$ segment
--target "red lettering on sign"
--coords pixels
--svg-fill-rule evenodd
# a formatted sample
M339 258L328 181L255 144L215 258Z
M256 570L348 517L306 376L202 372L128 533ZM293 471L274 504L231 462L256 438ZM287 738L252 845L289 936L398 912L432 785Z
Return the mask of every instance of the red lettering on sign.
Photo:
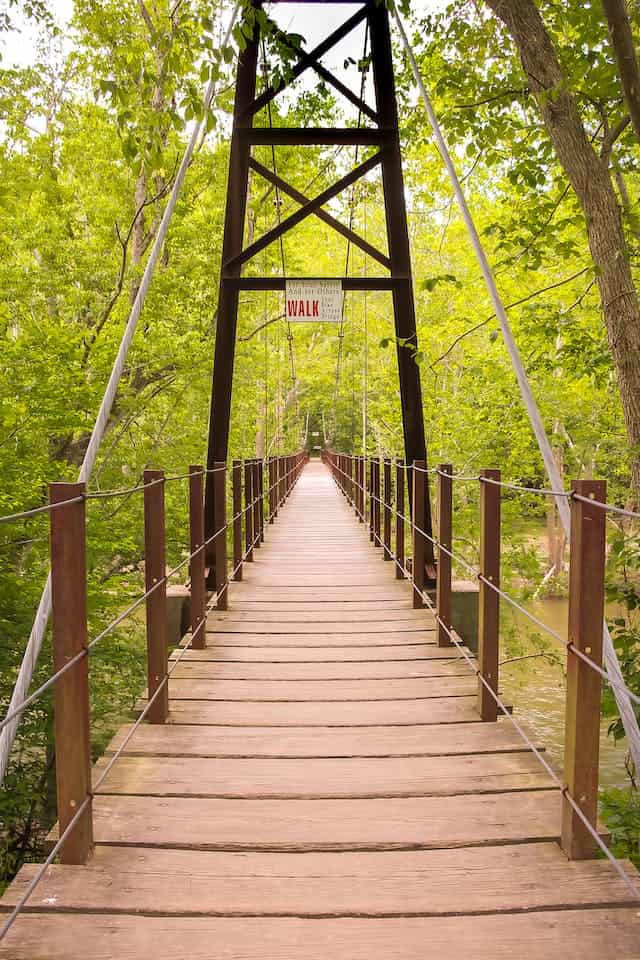
M320 318L320 303L319 299L307 300L301 300L286 299L286 316L289 318L301 317L316 318Z

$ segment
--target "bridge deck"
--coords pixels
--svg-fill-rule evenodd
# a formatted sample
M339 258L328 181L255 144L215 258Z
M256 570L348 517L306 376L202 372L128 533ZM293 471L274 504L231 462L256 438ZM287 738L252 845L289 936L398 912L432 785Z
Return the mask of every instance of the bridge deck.
M393 564L383 562L321 465L309 464L240 584L233 584L230 611L210 616L207 650L188 652L171 679L171 725L141 727L103 785L94 805L95 854L87 867L53 866L0 950L4 959L96 958L326 960L327 952L346 960L441 958L628 958L640 956L640 915L626 888L604 860L567 863L558 846L560 796L507 720L483 725L475 712L475 681L455 651L436 648L432 615L412 610L410 586L394 579ZM15 902L37 869L26 865L1 902L5 909ZM110 745L113 752L128 731L125 726Z

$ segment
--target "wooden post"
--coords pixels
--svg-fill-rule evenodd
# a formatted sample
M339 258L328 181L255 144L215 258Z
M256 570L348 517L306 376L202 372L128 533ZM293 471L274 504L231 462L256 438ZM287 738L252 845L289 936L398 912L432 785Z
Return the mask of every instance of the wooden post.
M275 458L271 457L268 463L268 471L269 493L268 497L269 505L269 521L272 525L277 515L277 501L276 478L277 474L276 469L276 462Z
M415 523L413 527L413 543L412 574L414 586L413 595L413 608L424 608L423 594L425 585L425 573L426 543L422 528L418 529L419 525ZM423 515L417 507L424 499L426 495L425 472L425 460L416 460L413 464L412 474L413 482L413 493L414 517L419 517Z
M258 508L259 506L259 518L260 542L264 542L265 536L264 532L265 526L264 497L264 463L262 459L257 460L259 499Z
M383 558L386 561L392 561L391 540L392 493L391 476L391 460L385 457L383 467L383 499L384 503L383 526L383 543L384 547Z
M234 570L233 577L234 581L242 581L243 575L242 552L243 554L242 543L242 461L235 459L232 465L232 498L233 520L233 566Z
M404 524L405 488L405 474L403 461L399 458L396 462L396 469L395 473L396 483L396 504L395 527L395 543L396 565L395 575L397 579L404 579L405 575L403 569L405 565L405 529Z
M606 512L588 503L571 500L571 517L568 640L580 651L601 667L603 639L605 547L606 543ZM569 794L595 829L597 825L601 682L600 674L568 648L567 658L567 681L565 735L564 780ZM593 856L597 849L594 839L567 799L563 795L561 845L568 859L583 859ZM572 483L572 491L584 497L606 502L606 485L605 481L577 480Z
M259 462L256 458L252 458L252 477L253 507L253 524L254 546L257 550L261 545L260 506L260 490L259 467Z
M351 459L351 468L352 500L352 507L353 505L355 515L358 516L359 512L359 475L358 468L359 458L352 454Z
M499 617L499 595L488 584L500 588L500 506L501 496L500 487L495 483L483 482L483 478L495 481L500 481L500 470L487 469L480 472L480 574L479 597L478 650L479 672L496 695L498 691ZM483 721L497 721L498 705L485 685L478 676L478 711Z
M437 626L437 646L444 647L453 645L445 627L451 630L451 592L452 570L451 555L446 551L451 551L452 545L452 464L441 464L438 473L439 528L438 541L439 539L436 597L436 609L440 621Z
M353 505L355 515L358 516L359 512L359 474L358 467L359 459L357 456L353 455L351 459L352 464L351 468L352 484L352 507Z
M365 456L358 457L359 463L359 481L360 485L359 518L360 522L364 524L366 521L366 477Z
M227 559L226 482L226 462L215 463L216 472L214 476L214 499L217 506L216 515L219 519L219 524L215 541L215 572L216 608L220 610L228 610L228 582Z
M369 480L368 484L369 504L370 532L370 540L374 543L375 515L375 502L373 498L374 492L374 462L372 458L368 458L368 472Z
M149 710L147 720L151 723L162 724L167 720L168 712L167 650L166 555L164 487L164 472L157 470L144 470L145 576L146 592L156 587L146 600L147 659L148 696L150 700L160 687L159 692Z
M253 497L253 478L252 465L250 460L244 460L244 484L245 538L245 545L246 561L253 562L253 511L251 505Z
M378 546L382 546L381 531L381 498L380 465L380 460L377 458L373 462L374 472L374 545Z
M190 563L190 608L192 643L193 649L204 649L206 645L206 629L205 625L206 609L205 560L204 538L204 472L201 465L190 465L189 470L190 551L192 555Z
M81 500L52 510L50 514L50 541L54 671L58 671L87 647L86 523L85 518L85 501ZM64 832L91 790L91 764L89 708L88 657L84 656L59 679L54 686L57 805L60 835ZM61 848L59 856L63 864L85 864L93 845L91 800L90 800ZM49 488L51 505L85 496L84 483L52 483Z

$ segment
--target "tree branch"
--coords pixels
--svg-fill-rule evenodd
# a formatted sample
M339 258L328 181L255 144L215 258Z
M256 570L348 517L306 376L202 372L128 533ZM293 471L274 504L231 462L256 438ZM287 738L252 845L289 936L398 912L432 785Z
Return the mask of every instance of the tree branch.
M153 38L155 34L155 30L153 22L150 14L144 0L138 0L138 6L142 17L144 21L148 31L151 37Z
M486 98L475 102L458 104L454 104L453 109L457 110L468 109L473 109L479 106L494 102L498 100L510 97L514 98L518 96L522 96L529 93L529 86L524 86L520 88L510 89Z
M544 293L564 285L576 279L592 269L588 266L574 274L561 280L536 290L524 297L505 305L505 310L508 310L527 302ZM473 326L456 337L444 353L437 358L429 365L432 370L433 368L450 354L454 348L460 341L487 324L496 317L495 311L486 318Z
M122 251L120 266L115 287L93 331L92 336L85 343L83 359L83 366L86 362L90 352L111 314L122 292L126 272L128 257L128 247L135 226L144 209L162 199L169 191L173 183L174 174L154 196L143 201L137 208L131 221L124 239L120 232L119 225L115 223L115 232Z
M247 335L238 338L239 342L246 342L254 337L255 335L268 326L284 318L285 314L281 312L280 314L266 321L255 328L252 332Z
M600 154L601 158L608 160L612 148L617 139L619 138L631 121L631 117L627 113L603 138Z

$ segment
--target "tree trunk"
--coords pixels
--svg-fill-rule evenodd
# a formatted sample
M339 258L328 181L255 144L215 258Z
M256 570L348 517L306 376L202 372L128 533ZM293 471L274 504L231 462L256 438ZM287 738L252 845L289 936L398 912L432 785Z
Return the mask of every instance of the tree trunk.
M146 218L142 209L134 225L132 240L131 259L132 265L140 266L144 252L145 244ZM146 200L146 175L143 167L137 179L134 196L134 209L138 210ZM137 277L131 284L130 297L130 303L133 304L138 291L139 285Z
M618 66L618 71L630 118L637 136L640 141L640 74L627 7L626 0L602 0L602 5L607 19L611 43Z
M517 48L531 90L537 101L545 126L554 146L558 158L578 198L585 216L589 246L597 274L597 281L609 343L617 376L628 439L631 447L631 477L635 500L640 499L640 310L625 246L621 214L608 166L608 158L599 157L592 146L581 121L576 100L569 89L551 40L533 0L486 0L487 4L508 29Z

